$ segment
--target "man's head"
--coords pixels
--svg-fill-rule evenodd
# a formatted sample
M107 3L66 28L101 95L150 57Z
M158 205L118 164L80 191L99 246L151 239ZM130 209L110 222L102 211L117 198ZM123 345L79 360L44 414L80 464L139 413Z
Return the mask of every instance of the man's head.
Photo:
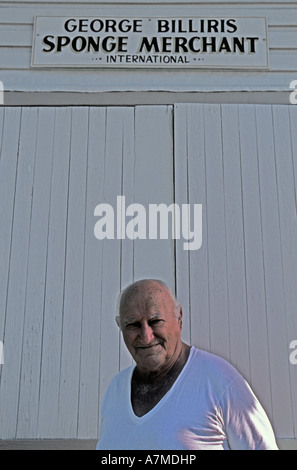
M181 336L182 322L182 311L171 291L165 283L159 280L145 279L134 283L125 289L121 295L119 301L119 315L117 318L117 322L121 329L125 343L137 365L139 370L144 374L155 373L165 371L170 368L180 354L182 346Z

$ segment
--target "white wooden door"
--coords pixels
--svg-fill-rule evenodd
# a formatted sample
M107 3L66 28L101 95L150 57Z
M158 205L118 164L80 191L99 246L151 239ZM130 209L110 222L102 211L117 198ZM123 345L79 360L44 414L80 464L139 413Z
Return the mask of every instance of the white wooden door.
M203 243L200 251L184 253L178 241L176 254L177 294L188 315L185 334L186 339L197 346L221 355L232 362L249 381L269 415L279 438L296 437L297 423L297 367L289 363L290 342L297 338L297 208L296 204L297 182L297 107L290 106L217 105L177 105L175 109L175 160L176 202L203 203Z
M174 288L174 242L165 240L96 239L94 235L94 208L102 202L116 208L117 196L125 195L127 205L136 202L143 205L162 202L169 204L174 197L173 174L172 107L149 107L141 108L0 108L1 159L0 164L0 258L0 340L4 342L5 364L0 366L0 439L27 438L96 438L98 431L99 405L110 379L119 370L131 362L121 342L115 319L116 300L120 290L133 280L143 277L156 277L167 280Z
M289 363L289 343L297 338L297 249L296 195L297 175L297 108L293 106L214 105L177 105L122 108L70 107L0 108L0 339L4 344L5 365L0 365L0 439L27 438L97 438L99 407L110 378L131 362L114 321L117 295L130 281L144 277L157 277L166 281L175 290L184 310L183 339L199 347L221 355L231 361L248 379L271 418L278 437L296 437L297 421L297 367ZM97 240L94 235L94 208L102 202L116 207L116 197L125 195L127 206L134 202L147 207L152 203L203 204L203 246L197 251L183 251L183 240L115 239Z

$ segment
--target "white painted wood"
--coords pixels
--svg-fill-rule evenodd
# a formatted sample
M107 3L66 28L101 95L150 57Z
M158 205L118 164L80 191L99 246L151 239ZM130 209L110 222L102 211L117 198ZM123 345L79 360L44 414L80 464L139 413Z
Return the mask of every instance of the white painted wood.
M184 310L183 336L186 341L226 357L246 376L272 420L278 437L296 437L297 412L296 401L297 369L289 363L289 343L297 337L296 310L296 272L297 114L293 106L215 105L177 104L174 111L171 106L144 106L133 108L0 108L0 213L3 226L1 232L0 339L5 344L5 365L0 367L0 439L29 438L97 439L99 407L111 377L131 362L114 320L118 292L132 281L144 277L161 277L175 290ZM97 240L94 236L94 208L103 201L115 207L117 195L126 195L126 206L134 201L147 207L151 203L203 203L203 241L201 250L190 252L182 250L182 240Z
M62 337L60 379L59 402L59 413L58 420L60 437L67 435L76 438L77 428L78 397L79 385L79 376L81 345L81 332L83 297L82 289L84 277L84 256L86 177L88 137L88 109L74 108L72 112L69 183L68 194L67 227L66 254L64 285L64 297L62 327Z
M18 418L18 402L20 386L21 358L23 339L24 314L26 302L26 295L28 260L29 240L31 217L32 194L34 177L37 122L37 109L27 109L22 111L19 146L17 173L17 181L14 198L13 226L12 234L10 264L7 281L8 287L6 305L6 321L3 339L5 346L5 367L2 366L0 398L1 403L6 405L0 407L1 437L15 438ZM11 138L14 138L13 130L11 130Z
M169 206L173 201L174 196L173 179L173 154L172 107L136 107L135 134L135 171L134 194L135 202L143 205L146 209L147 221L149 216L149 204L158 204L163 203ZM147 240L135 239L134 244L134 279L150 277L164 280L175 292L175 284L174 273L175 269L174 254L174 241L171 237L167 240L149 240L149 226L147 222ZM171 228L171 224L169 219L169 231Z
M170 14L176 16L197 16L197 7L201 16L262 16L267 17L268 25L270 68L265 71L238 70L236 73L226 70L213 73L208 70L179 72L163 69L151 71L127 70L114 70L101 72L96 70L75 70L75 72L54 69L40 70L30 68L33 25L34 15L52 15L68 16L70 11L72 16L86 15L91 16L98 16L98 5L93 2L84 3L80 1L72 2L71 7L65 2L56 2L52 5L45 1L20 3L1 2L0 29L0 61L3 68L1 75L6 90L33 91L79 91L84 92L93 91L154 90L191 91L254 90L287 90L296 70L296 4L294 0L287 2L250 1L186 2L181 0L162 3L155 1L149 3L140 1L126 2L106 2L100 4L100 15L106 16L119 15L131 16L152 15L159 17L168 16L168 3L171 3Z
M135 198L135 163L136 159L135 146L135 110L131 108L128 110L126 109L125 117L122 126L122 132L119 138L122 142L123 151L122 172L122 177L121 190L119 191L119 195L125 195L126 206L136 201ZM134 242L126 238L121 241L121 273L120 288L122 290L134 281ZM122 335L120 335L120 353L119 351L120 370L132 364L132 359L122 339Z
M270 378L272 397L273 420L279 436L292 435L293 431L292 414L289 375L289 366L287 350L286 317L284 293L283 274L280 231L280 223L278 210L278 197L276 185L275 156L275 143L279 140L278 146L283 146L284 135L276 134L272 119L272 107L256 107L257 138L258 150L261 215L262 219L263 255L265 278L265 292L268 328L268 335L270 370ZM274 108L273 114L278 116L278 110ZM292 249L284 245L283 250ZM282 147L281 154L285 152Z
M99 202L103 201L104 179L104 162L106 118L106 110L102 108L90 108L89 113L88 150L86 155L81 157L87 159L86 207L85 219L84 268L83 303L83 312L81 332L81 345L80 370L78 424L77 435L86 438L94 437L98 431L99 401L100 368L99 357L100 359L101 329L102 325L100 324L102 291L101 287L102 281L102 269L103 245L95 239L93 230L94 224L94 209Z
M201 156L201 147L205 147L205 183L206 191L199 196L206 207L205 223L207 236L200 251L206 250L208 254L208 289L199 292L199 296L190 296L186 307L191 309L191 338L199 343L199 323L198 314L201 304L209 308L210 338L209 349L229 359L249 381L271 419L277 436L281 438L295 436L296 424L296 370L289 363L289 341L297 335L296 314L296 229L296 108L288 106L216 105L177 105L175 113L176 151L175 155L176 167L182 176L181 180L176 179L176 198L191 192L201 184L200 173L204 171ZM204 283L202 257L195 259L191 253L183 258L181 253L177 252L177 285L190 285L192 292L199 288L200 279ZM196 165L189 170L191 160L196 161Z
M255 2L226 1L218 5L219 1L211 3L206 1L202 2L197 1L191 2L172 2L168 0L163 3L157 2L137 2L132 3L128 2L119 2L114 4L105 2L100 5L100 16L109 16L114 15L116 11L118 16L138 16L142 14L155 16L157 17L168 16L168 2L172 6L170 10L170 16L180 15L181 16L197 16L197 5L199 5L199 16L220 16L224 17L249 16L266 16L269 20L269 25L278 25L285 24L291 26L296 26L295 18L291 16L296 10L296 5L294 1L284 3L277 0L272 6L270 2L259 1ZM12 6L9 2L4 5L1 1L1 23L22 24L31 24L34 16L69 16L69 6L61 1L57 1L54 8L50 3L39 1L35 3L29 3L25 8L19 2ZM98 17L98 3L93 5L89 1L87 5L81 1L71 5L71 16L80 16L84 10L84 16L94 16ZM55 9L55 15L52 13Z
M47 252L50 189L52 167L52 158L54 123L54 108L46 108L38 110L38 117L36 147L36 161L34 173L28 255L27 277L22 345L20 345L21 353L19 402L18 402L17 439L30 435L36 437L37 418L40 381L41 348L42 340L44 302L45 292L45 279Z
M38 417L37 436L41 438L53 438L59 435L58 427L59 405L60 370L61 347L63 328L64 275L65 271L67 223L68 189L69 183L71 120L71 112L66 108L55 109L55 131L53 145L53 154L50 208L48 228L48 239L45 294L41 368L40 389L38 408Z
M277 189L279 209L279 222L281 242L282 262L282 280L284 288L286 328L286 340L288 344L297 336L297 319L295 306L297 302L296 282L297 274L297 255L295 247L297 236L296 211L297 210L296 199L296 186L297 142L296 138L297 120L297 109L294 107L280 107L275 114L273 111L273 126L275 138L275 153L277 181ZM297 425L297 405L296 401L297 379L297 368L290 364L289 369L291 385L290 394L287 398L292 405L292 414L293 426L296 433Z
M233 365L242 371L247 380L250 380L249 342L248 333L248 318L246 294L245 266L244 251L244 240L242 187L241 176L240 147L240 137L239 132L235 132L234 125L229 124L238 122L239 111L238 106L226 105L221 108L222 126L223 168L225 214L226 241L227 277L229 322L230 344L230 359Z
M205 134L206 177L207 187L206 193L207 215L206 223L207 225L207 240L209 275L209 294L210 316L210 344L211 350L215 353L230 359L229 326L229 321L226 262L227 264L226 251L226 227L224 201L223 160L221 130L221 116L220 107L216 105L212 105L204 107Z
M102 296L100 308L100 380L99 397L101 402L111 379L119 369L119 361L120 333L115 321L117 298L121 289L120 278L121 273L120 269L121 263L121 240L113 239L115 240L103 240L103 246L101 270L101 288ZM122 182L122 169L123 147L122 129L125 118L125 109L113 108L108 108L106 118L105 141L104 165L103 200L97 203L104 202L110 204L114 209L116 215L116 197L121 194ZM116 236L116 220L115 222L115 238Z
M269 352L267 336L267 320L264 278L263 255L263 246L261 220L258 165L258 152L256 138L257 133L255 117L255 110L253 106L244 107L239 106L239 122L241 173L243 207L244 255L246 286L246 296L248 319L249 354L251 385L261 402L265 404L265 408L270 417L272 412L269 363Z
M175 203L179 204L189 204L188 187L188 154L187 139L188 131L187 127L188 123L186 114L187 108L182 105L175 106L174 123L174 139L175 143L174 152L175 157L174 162ZM183 240L176 240L176 246L175 250L176 254L176 296L178 301L182 307L183 311L182 337L185 342L191 343L190 312L190 293L189 282L190 278L189 273L189 258L185 253L183 249Z
M0 131L1 140L0 147L0 216L1 223L0 238L0 256L1 260L0 273L0 336L2 342L4 337L6 318L6 309L8 282L8 274L10 270L11 242L13 224L14 198L18 154L20 119L21 112L20 109L7 109L1 108L0 113L0 120L1 124ZM1 382L1 377L3 366L0 369L0 384Z

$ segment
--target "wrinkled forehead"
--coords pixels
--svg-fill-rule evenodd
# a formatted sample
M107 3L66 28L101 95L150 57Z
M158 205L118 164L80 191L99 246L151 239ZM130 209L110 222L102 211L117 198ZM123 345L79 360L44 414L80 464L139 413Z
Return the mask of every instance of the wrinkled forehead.
M144 284L139 284L127 289L123 294L120 301L120 314L122 317L130 313L137 313L141 314L154 313L165 313L172 310L175 304L173 298L168 290L164 287L156 282L152 282Z

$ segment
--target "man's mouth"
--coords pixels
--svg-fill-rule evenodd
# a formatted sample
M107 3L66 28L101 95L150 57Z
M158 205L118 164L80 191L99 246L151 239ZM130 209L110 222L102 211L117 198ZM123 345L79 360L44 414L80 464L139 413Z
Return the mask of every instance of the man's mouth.
M156 344L145 346L137 346L136 349L141 350L149 350L154 348L160 345L160 343L156 343Z

